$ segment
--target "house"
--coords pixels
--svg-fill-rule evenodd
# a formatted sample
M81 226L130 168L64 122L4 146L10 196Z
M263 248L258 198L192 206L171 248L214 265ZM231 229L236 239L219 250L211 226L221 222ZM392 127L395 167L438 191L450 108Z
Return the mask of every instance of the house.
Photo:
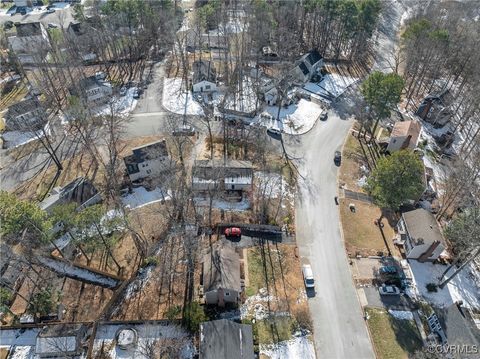
M216 82L216 72L212 61L195 61L193 64L193 82L192 80L193 88L193 92L212 92L217 90Z
M407 121L397 121L394 125L388 144L387 149L390 153L400 150L405 149L410 149L412 150L416 148L422 127L421 123L416 120L411 120Z
M276 105L278 98L278 90L274 87L264 93L264 99L267 104L267 105L272 106Z
M415 114L423 120L432 124L434 128L441 128L445 126L454 117L454 113L450 107L450 104L453 102L452 97L448 90L444 90L439 93L430 95L425 98L420 104Z
M452 356L452 358L460 358L471 359L478 358L480 347L480 315L475 313L471 310L462 306L462 303L456 303L444 308L437 308L435 311L441 325L449 345L464 349L464 353L458 353L458 356Z
M436 260L446 248L445 242L437 222L433 214L423 208L419 208L402 214L402 217L397 225L397 230L400 235L400 239L399 243L403 244L407 259L415 259L421 262L432 261Z
M135 182L147 178L157 176L164 172L169 162L169 158L165 139L140 146L132 149L132 155L124 157L124 161L130 181Z
M45 110L44 109L36 98L31 98L15 103L9 107L4 117L5 126L5 130L10 131L35 131L41 129L47 122Z
M253 337L252 326L245 324L241 324L225 319L201 323L200 326L200 348L199 359L216 359L220 358L237 359L254 359Z
M314 49L301 57L297 62L295 67L293 68L292 73L293 77L298 81L302 83L308 82L314 74L318 73L323 66L324 66L324 62L322 57L317 50Z
M250 161L228 160L225 162L221 160L197 160L193 166L192 183L192 189L195 191L222 190L229 191L244 191L252 189L253 177L253 166Z
M18 58L21 63L34 63L42 61L46 56L50 47L50 43L48 34L42 23L38 22L30 22L28 23L16 23L16 35L8 37L8 41L11 48L17 55Z
M69 91L72 96L76 96L81 98L88 104L93 104L98 105L106 103L110 98L113 92L111 84L106 81L101 80L94 76L92 76L85 78L81 79L76 86L71 87Z
M71 22L67 28L67 37L71 40L71 44L77 47L83 61L92 61L97 57L94 51L94 36L96 36L96 33L92 33L92 31L98 24L91 19L92 18L88 18L83 22Z
M236 74L238 81L234 86L236 87L226 95L221 103L218 107L219 111L224 114L225 118L233 120L240 120L249 123L253 120L257 113L257 111L260 107L260 101L259 94L260 86L258 80L247 75L243 75L242 71L237 70Z
M102 199L100 194L91 182L83 177L79 177L63 187L56 187L51 191L49 196L42 201L39 205L40 208L48 212L49 212L56 206L70 202L74 202L78 204L81 209L100 202Z
M189 51L204 49L213 49L226 50L228 47L228 35L219 29L211 30L207 33L200 33L193 29L188 29L185 34L185 38L188 52Z
M240 270L240 258L233 245L227 241L219 241L214 244L212 250L203 257L202 268L202 279L204 298L206 304L217 305L223 308L226 304L237 305L240 300L240 294L242 289L241 285Z
M37 334L35 346L35 354L40 358L66 358L81 355L83 351L83 340L88 329L83 324L58 324L60 325L46 326Z

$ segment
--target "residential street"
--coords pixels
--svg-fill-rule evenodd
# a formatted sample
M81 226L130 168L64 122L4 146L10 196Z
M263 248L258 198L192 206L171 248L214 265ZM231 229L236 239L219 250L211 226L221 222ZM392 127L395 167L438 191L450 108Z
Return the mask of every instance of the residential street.
M339 226L339 215L334 199L337 194L337 168L333 162L334 151L340 148L353 121L341 119L336 112L330 110L328 122L318 122L313 130L302 138L296 145L296 155L300 157L299 170L304 179L299 181L299 195L297 203L296 216L297 241L300 256L311 264L316 282L316 296L309 299L310 309L314 325L314 336L318 358L375 358L353 284Z
M334 152L341 148L352 122L349 118L349 108L353 106L359 91L357 86L353 86L333 105L326 122L318 122L312 131L302 137L287 141L287 148L292 156L299 159L297 163L300 174L304 177L299 179L299 195L296 205L296 226L297 242L302 260L311 264L316 284L314 297L309 299L310 312L314 323L314 335L317 358L375 358L374 352L364 320L361 308L353 282L340 229L339 213L334 200L337 195L337 168L333 163ZM376 47L377 57L374 68L385 71L390 67L387 54L391 53L395 45L403 10L401 4L394 4L381 20L380 31Z

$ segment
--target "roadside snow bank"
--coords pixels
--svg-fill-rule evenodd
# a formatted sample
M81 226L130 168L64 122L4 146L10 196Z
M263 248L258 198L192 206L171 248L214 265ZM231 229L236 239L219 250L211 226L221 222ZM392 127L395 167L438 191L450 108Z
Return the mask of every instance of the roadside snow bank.
M259 124L268 128L277 128L288 134L295 135L303 134L309 131L315 124L324 110L319 104L302 99L298 103L290 105L286 108L282 107L280 111L280 121L277 122L278 106L267 106L266 111L269 116L259 116L257 120Z
M311 341L305 336L300 336L293 339L275 344L267 345L260 345L260 353L266 356L271 359L295 359L299 358L306 359L316 359L314 347Z
M473 264L468 265L442 289L438 288L436 292L428 292L425 286L429 283L438 283L438 279L447 268L447 266L443 265L428 263L421 263L412 259L409 263L413 277L413 280L419 295L423 296L426 300L439 307L447 307L458 301L463 301L464 306L470 308L476 308L480 309L480 275L473 266ZM447 273L445 278L450 277L457 268L453 267Z
M3 133L2 136L4 143L5 147L9 149L19 147L33 141L38 140L44 137L44 132L48 135L50 134L50 128L49 124L46 124L44 130L44 131L8 131Z
M164 81L162 103L166 110L177 114L184 115L204 115L203 109L193 98L191 92L182 88L182 78L165 78Z

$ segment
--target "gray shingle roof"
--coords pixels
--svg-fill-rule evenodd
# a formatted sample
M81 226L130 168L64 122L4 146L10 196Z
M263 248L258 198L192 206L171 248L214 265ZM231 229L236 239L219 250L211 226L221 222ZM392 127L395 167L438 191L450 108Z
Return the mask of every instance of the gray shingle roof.
M240 259L233 246L229 241L221 241L214 244L212 253L210 252L204 256L203 265L203 283L205 292L218 289L219 288L241 291L240 271Z
M251 325L239 324L229 320L224 319L202 323L200 327L200 359L254 359L252 328Z
M435 218L433 214L422 208L420 208L415 210L403 213L404 222L405 222L407 229L409 235L412 240L417 243L421 241L426 244L431 244L436 241L443 243L445 242L439 227Z

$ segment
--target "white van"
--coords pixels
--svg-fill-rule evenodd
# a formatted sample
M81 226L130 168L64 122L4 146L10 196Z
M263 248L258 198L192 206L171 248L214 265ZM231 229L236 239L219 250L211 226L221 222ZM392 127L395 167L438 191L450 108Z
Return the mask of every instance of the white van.
M306 264L302 266L302 271L304 279L305 286L307 289L310 288L314 288L314 283L313 272L310 265Z

